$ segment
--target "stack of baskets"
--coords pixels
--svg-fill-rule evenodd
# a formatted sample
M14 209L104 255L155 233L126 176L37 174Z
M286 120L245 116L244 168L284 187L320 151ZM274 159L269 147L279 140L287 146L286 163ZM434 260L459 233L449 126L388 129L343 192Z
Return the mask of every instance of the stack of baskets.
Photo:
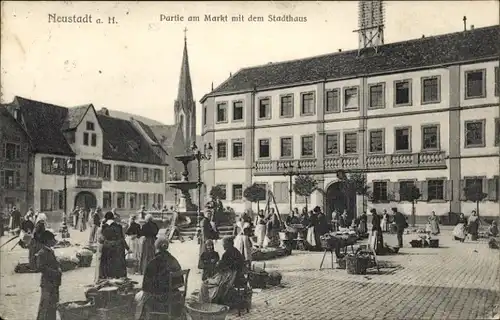
M346 269L348 274L358 274L362 275L367 273L366 272L370 262L370 256L365 254L356 254L354 255L350 254L345 257L346 261Z

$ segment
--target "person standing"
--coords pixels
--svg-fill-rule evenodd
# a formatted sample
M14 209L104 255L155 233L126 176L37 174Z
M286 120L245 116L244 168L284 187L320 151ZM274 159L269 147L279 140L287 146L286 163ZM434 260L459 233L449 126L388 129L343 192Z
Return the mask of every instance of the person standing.
M32 270L36 270L36 255L44 246L41 240L41 237L46 230L46 215L42 213L38 215L38 217L34 229L33 236L30 242L28 247L29 257L29 265Z
M130 218L128 226L125 232L126 237L125 240L131 251L136 262L136 266L133 268L134 274L137 270L137 266L139 262L140 256L140 252L139 239L141 236L141 226L136 222L137 216L133 214Z
M381 218L378 214L375 208L370 210L372 214L372 239L371 244L376 254L382 254L384 249L383 236L381 226Z
M98 211L96 209L92 214L91 218L92 224L92 226L89 238L89 244L93 244L93 243L97 242L98 236L98 230L101 225L101 219Z
M105 214L105 221L101 228L101 233L99 241L102 244L100 260L100 272L99 276L101 279L126 277L127 273L126 268L125 253L126 249L130 254L130 249L124 240L122 226L114 221L114 217L111 211Z
M393 209L392 207L394 222L396 224L397 232L398 245L401 249L403 246L403 237L404 229L408 227L408 224L405 216L394 207Z
M203 281L215 275L216 271L216 266L220 258L219 254L214 250L214 245L213 241L209 239L205 243L205 250L200 257L198 265L199 269L203 270L202 275L202 281Z
M39 239L42 246L40 250L36 254L37 269L41 272L41 279L40 283L41 293L40 301L38 309L37 320L56 320L57 305L59 301L59 288L61 284L62 276L62 272L60 264L56 258L55 254L52 248L56 243L54 234L49 231L45 230L40 235Z
M255 234L257 238L257 245L261 248L262 248L264 243L266 231L266 228L267 220L264 215L264 210L260 209L262 210L259 210L258 214L255 220Z
M479 224L480 222L478 218L477 214L475 210L474 209L468 219L468 232L471 236L471 240L473 241L477 240L478 236Z
M139 270L139 274L143 275L148 264L154 257L155 253L155 243L159 230L158 226L156 224L153 220L153 216L150 214L145 215L145 223L141 229L141 237L139 242L140 252Z
M78 206L76 206L72 213L73 219L73 226L74 230L76 230L78 225L79 220L79 216L80 210Z
M367 234L367 222L368 218L366 212L363 212L360 217L359 219L358 232L359 234L363 236L366 234Z
M252 230L250 223L241 221L239 222L240 226L240 233L235 237L234 241L234 245L236 249L238 249L243 256L245 260L251 263L252 259L252 243L250 239L251 234Z
M146 216L147 212L146 207L145 209L145 205L141 205L141 207L138 213L140 214L141 219L143 219L144 220Z
M439 222L439 218L436 216L435 211L432 211L431 215L428 219L428 222L430 226L430 233L434 235L438 235L440 232Z
M217 231L213 229L211 222L212 218L212 213L211 209L207 209L205 213L205 217L201 220L200 225L201 231L200 240L200 257L203 252L204 252L205 248L205 244L206 240L215 240L218 236L216 232Z
M383 211L381 223L381 228L382 232L388 232L389 230L389 216L386 210L384 209Z
M279 217L275 212L274 208L271 208L266 227L266 235L264 243L264 247L278 247L280 243L279 238L279 233L281 229L281 222Z
M86 230L86 221L87 223L86 211L83 207L79 212L79 216L80 222L79 220L80 226L80 232L82 232Z
M14 206L10 214L10 221L9 226L12 233L14 233L18 231L17 229L20 229L21 224L22 216L19 210Z

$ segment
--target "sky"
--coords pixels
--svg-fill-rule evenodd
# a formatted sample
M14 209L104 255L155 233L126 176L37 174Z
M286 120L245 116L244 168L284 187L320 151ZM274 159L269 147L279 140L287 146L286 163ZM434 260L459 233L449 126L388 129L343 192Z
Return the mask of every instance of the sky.
M203 95L210 92L212 82L215 88L240 68L300 58L344 50L357 49L358 35L352 31L358 26L358 1L328 2L139 2L42 2L2 1L1 20L1 102L6 103L18 96L69 107L93 102L96 109L105 108L141 115L166 124L174 123L173 107L177 92L184 40L184 28L188 29L187 38L193 90L199 115L201 107L199 101ZM463 15L467 16L467 28L499 24L499 1L386 1L384 43L394 42L463 30ZM48 23L50 13L59 16L92 15L92 24ZM306 17L308 22L267 22L269 14ZM229 22L204 22L205 14L229 16ZM184 16L184 21L159 21L162 14L166 16ZM248 22L249 15L266 17L264 22ZM244 15L245 22L231 22L231 16ZM200 16L200 22L187 21L189 16ZM108 24L108 17L115 17L115 24ZM99 17L104 23L95 23Z

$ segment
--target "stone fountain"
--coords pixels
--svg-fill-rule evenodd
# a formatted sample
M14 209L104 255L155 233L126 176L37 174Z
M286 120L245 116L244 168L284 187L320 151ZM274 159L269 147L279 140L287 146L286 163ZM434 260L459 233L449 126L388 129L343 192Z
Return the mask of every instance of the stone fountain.
M175 156L175 159L181 162L184 167L184 171L182 172L182 176L181 180L167 181L166 184L171 187L180 190L181 192L177 211L181 213L187 213L187 205L186 198L189 197L189 191L198 188L198 181L189 181L189 175L188 166L191 161L195 160L195 156L192 154L183 155Z

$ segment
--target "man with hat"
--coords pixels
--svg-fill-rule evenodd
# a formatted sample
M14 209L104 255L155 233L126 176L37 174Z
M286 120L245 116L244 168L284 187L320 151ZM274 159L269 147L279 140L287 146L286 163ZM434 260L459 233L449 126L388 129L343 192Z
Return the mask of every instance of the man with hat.
M403 246L403 235L404 229L408 227L408 224L406 218L402 213L398 211L396 207L392 207L393 214L393 218L397 228L397 234L398 244L401 249Z

